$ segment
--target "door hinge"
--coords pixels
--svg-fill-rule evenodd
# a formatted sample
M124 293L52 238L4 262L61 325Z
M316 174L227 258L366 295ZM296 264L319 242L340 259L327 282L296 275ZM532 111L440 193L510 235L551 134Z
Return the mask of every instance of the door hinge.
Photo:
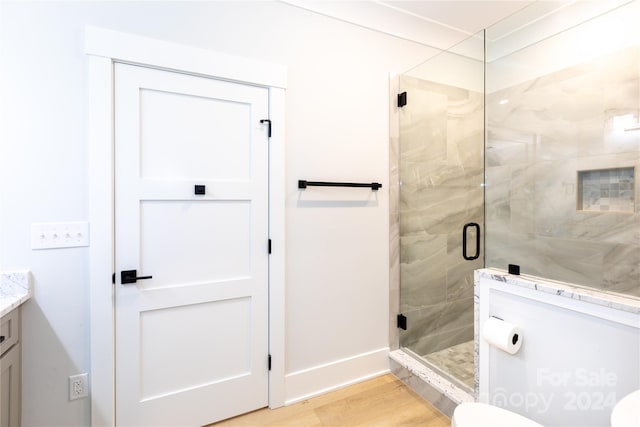
M402 314L398 314L397 317L397 328L404 329L402 330L407 330L407 317Z
M113 273L112 276L112 284L115 284L115 279L116 281L115 277L115 273Z
M407 93L406 91L397 95L397 106L400 107L404 107L407 103Z
M272 364L271 360L272 360L270 353L268 356L268 369L270 372Z
M271 254L272 252L272 243L271 239L268 239L268 254Z
M263 119L259 121L262 124L267 123L268 127L267 135L270 139L272 135L272 123L270 119Z

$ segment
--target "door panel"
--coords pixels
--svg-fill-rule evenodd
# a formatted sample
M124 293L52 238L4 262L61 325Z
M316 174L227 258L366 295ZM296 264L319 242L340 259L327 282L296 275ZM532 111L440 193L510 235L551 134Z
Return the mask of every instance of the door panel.
M141 375L141 400L147 400L170 394L182 392L236 377L245 376L251 374L250 342L251 300L247 297L234 299L171 307L142 312L140 317ZM181 348L181 363L176 364L172 352L173 347ZM198 336L210 338L193 339ZM156 375L160 371L164 375ZM209 362L216 359L216 363Z
M116 368L116 421L118 425L203 425L266 406L268 402L268 253L268 146L266 129L259 121L268 117L268 89L116 63L115 162ZM136 269L138 276L152 276L128 285L120 284L120 271ZM205 194L195 194L195 185L205 185Z
M167 92L157 90L143 89L140 93L141 118L140 123L141 157L141 174L143 178L172 179L204 178L211 179L236 180L246 180L250 179L251 129L251 104L188 94ZM212 140L220 141L220 144L210 144Z
M141 239L140 270L154 272L154 280L142 281L139 286L146 289L230 280L247 279L251 277L251 204L247 201L172 201L145 201L141 203L140 211ZM171 258L170 264L163 261Z

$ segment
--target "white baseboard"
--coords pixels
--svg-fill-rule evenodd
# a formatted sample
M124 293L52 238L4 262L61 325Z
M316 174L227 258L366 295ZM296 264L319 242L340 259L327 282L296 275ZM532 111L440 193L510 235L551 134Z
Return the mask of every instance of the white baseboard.
M285 405L288 405L375 377L389 372L389 348L385 347L377 350L360 354L325 364L294 372L286 375L286 392Z

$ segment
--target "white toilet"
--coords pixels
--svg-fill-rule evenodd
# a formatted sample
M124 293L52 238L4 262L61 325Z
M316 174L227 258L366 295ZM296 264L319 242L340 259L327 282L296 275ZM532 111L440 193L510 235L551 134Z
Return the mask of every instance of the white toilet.
M457 405L451 420L451 427L543 427L542 425L522 416L498 407L482 403L472 403L468 402ZM640 427L640 389L626 396L617 403L612 412L611 419L611 427Z
M482 403L474 403L468 402L457 405L451 420L451 427L543 427L542 425L522 416L498 407Z
M640 390L638 390L626 396L617 403L612 412L611 419L611 427L640 427Z

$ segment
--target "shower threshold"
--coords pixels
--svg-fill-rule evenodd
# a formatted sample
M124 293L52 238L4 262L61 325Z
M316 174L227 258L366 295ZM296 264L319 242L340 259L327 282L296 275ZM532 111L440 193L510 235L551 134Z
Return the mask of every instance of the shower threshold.
M474 395L470 391L468 386L461 383L428 362L421 357L404 348L390 352L390 367L392 373L415 392L430 403L447 416L451 417L456 406L461 403L475 401Z

